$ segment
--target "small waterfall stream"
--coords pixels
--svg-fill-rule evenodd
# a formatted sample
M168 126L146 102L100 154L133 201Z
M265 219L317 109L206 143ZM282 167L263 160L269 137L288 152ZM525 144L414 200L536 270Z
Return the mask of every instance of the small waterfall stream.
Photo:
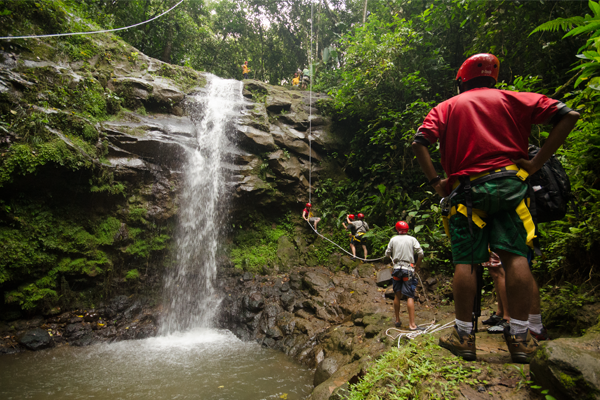
M177 234L177 263L165 278L164 298L166 307L160 330L163 335L199 327L209 327L219 302L219 295L213 291L213 283L216 273L216 256L229 200L229 194L226 188L226 171L222 166L227 149L233 145L227 137L227 130L233 128L233 123L239 114L244 101L242 94L242 83L234 80L225 80L209 75L206 90L194 96L189 103L188 110L195 125L198 148L189 150L185 174L184 189L180 205L179 230Z

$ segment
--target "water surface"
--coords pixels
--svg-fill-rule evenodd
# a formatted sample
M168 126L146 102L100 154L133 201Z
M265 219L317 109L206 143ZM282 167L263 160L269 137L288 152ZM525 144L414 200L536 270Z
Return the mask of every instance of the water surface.
M55 349L4 356L0 357L0 399L168 399L245 400L286 398L290 400L306 398L312 389L312 372L281 352L260 347L257 343L242 342L228 331L206 330L195 330L186 333L111 344L103 344L82 348L67 346Z

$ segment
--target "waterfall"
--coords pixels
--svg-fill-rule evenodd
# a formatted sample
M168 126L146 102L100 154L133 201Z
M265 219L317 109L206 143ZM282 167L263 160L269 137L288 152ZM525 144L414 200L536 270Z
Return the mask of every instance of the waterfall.
M225 159L232 146L227 134L232 129L243 104L242 82L222 79L208 74L206 89L189 99L187 110L194 124L197 141L197 148L189 149L184 169L183 193L180 200L179 223L176 236L177 256L175 265L166 273L164 289L164 300L165 308L160 326L160 333L164 335L201 327L209 327L220 301L220 295L215 292L213 285L217 268L217 254L220 236L224 231L230 196L228 189Z

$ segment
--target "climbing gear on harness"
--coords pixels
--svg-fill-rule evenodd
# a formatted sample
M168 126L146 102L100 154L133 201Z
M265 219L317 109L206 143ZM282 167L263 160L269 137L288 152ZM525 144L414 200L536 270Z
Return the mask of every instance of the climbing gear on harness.
M360 213L359 212L357 216L360 220L364 219L365 215L364 217L364 214Z
M409 228L408 224L404 221L399 221L395 224L395 228L399 233L404 234L408 233Z
M446 234L450 237L449 224L449 219L454 215L458 213L462 214L467 217L469 230L470 234L473 235L473 224L482 229L487 224L482 220L488 216L483 210L473 208L472 204L471 189L476 186L495 179L506 177L518 177L521 181L526 182L529 175L526 171L515 165L511 165L501 168L469 176L461 176L457 182L453 186L453 190L450 195L443 199L441 203L443 224L445 229ZM515 211L523 223L527 234L527 244L535 250L537 255L541 255L539 248L534 240L537 238L537 228L534 222L535 210L535 203L530 201L532 195L530 189L529 199L521 201ZM461 192L464 194L466 204L451 205L451 200Z
M530 177L530 182L534 195L536 211L536 223L555 221L564 218L567 212L569 202L571 202L578 218L577 210L571 190L569 178L562 165L555 155L552 156L542 167L542 168ZM540 149L534 145L529 145L529 159L533 159Z
M313 207L312 206L312 204L310 203L306 203L306 207L309 208Z
M354 214L350 214L349 216L348 214L348 219L352 221L356 218L355 217Z
M470 57L463 63L459 69L455 80L460 84L475 78L487 76L492 77L496 82L498 79L499 69L500 63L496 56L488 53L479 53L481 54L476 54Z

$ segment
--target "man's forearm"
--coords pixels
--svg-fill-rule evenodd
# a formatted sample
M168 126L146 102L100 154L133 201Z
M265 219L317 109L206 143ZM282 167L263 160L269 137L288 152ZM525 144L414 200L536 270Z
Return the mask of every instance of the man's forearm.
M531 162L536 171L540 169L544 164L558 149L564 142L574 127L579 117L579 113L571 110L568 114L564 115L557 125L551 130L547 139L538 153Z
M439 177L432 162L430 154L427 148L421 144L416 142L412 142L412 148L418 162L426 177L428 182L437 177ZM445 197L447 195L445 185L448 180L443 180L437 179L437 182L432 184L434 189L441 197Z

